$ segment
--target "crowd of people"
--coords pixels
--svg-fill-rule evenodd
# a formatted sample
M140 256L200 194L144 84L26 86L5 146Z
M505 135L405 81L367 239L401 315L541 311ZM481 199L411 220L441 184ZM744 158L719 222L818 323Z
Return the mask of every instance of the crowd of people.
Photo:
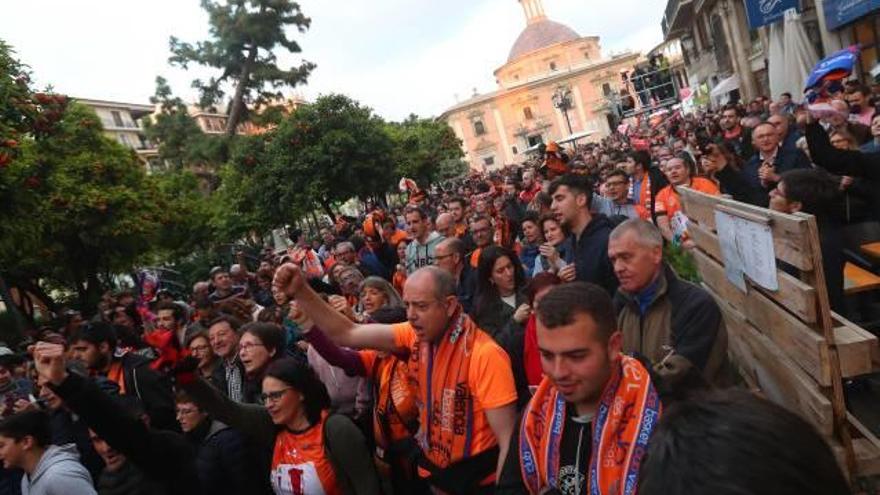
M873 115L871 90L855 84L832 96L826 110L812 112L785 95L775 102L765 98L633 127L600 142L566 151L553 143L528 163L423 188L411 187L405 205L366 205L358 217L340 217L312 235L296 231L286 249L264 248L257 265L241 257L234 266L217 266L182 299L165 290L110 294L94 310L68 314L55 326L35 330L25 351L0 348L2 493L45 494L390 494L395 493L604 494L849 494L847 481L822 437L799 416L734 387L736 379L727 357L727 336L719 305L704 289L679 277L665 259L667 246L692 249L678 188L687 187L786 212L805 211L818 217L829 294L836 309L842 305L841 225L878 214L875 204L880 156L880 114Z

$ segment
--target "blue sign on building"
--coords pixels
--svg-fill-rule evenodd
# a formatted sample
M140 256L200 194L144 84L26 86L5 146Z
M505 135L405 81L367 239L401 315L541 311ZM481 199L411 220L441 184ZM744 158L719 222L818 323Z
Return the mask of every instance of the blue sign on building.
M782 20L786 10L793 8L797 9L799 6L799 0L745 0L750 29L755 29ZM844 2L853 0L839 0Z
M828 30L834 30L844 25L852 22L867 14L880 8L880 0L824 0L824 11Z

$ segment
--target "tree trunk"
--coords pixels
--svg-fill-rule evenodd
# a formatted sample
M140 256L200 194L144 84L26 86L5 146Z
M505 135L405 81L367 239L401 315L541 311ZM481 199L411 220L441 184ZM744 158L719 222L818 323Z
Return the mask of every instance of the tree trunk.
M50 311L57 314L61 309L51 296L44 291L39 285L28 280L15 280L10 283L16 287L29 293L38 298L43 305Z
M102 285L100 282L98 275L96 271L92 271L87 276L86 299L86 304L83 309L95 308L100 300L102 292Z
M232 101L227 122L225 133L227 137L235 136L237 127L242 119L244 104L243 100L246 88L248 84L253 64L255 62L258 50L256 45L252 45L248 53L247 59L242 68L240 73L238 83Z
M5 303L8 312L12 315L13 323L12 328L7 331L0 332L0 337L9 340L9 344L17 343L23 337L25 328L25 320L14 301L10 292L1 274L0 277L0 297Z
M321 225L317 216L313 208L310 212L310 213L315 225L315 229L314 234L319 236L321 228Z
M336 214L334 213L328 200L323 198L319 201L323 210L330 218L333 223L335 223L337 218Z

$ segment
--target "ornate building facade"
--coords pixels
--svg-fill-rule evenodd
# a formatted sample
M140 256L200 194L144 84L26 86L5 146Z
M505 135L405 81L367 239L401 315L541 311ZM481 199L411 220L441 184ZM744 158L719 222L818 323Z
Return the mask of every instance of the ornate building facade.
M609 135L612 123L610 97L621 89L621 71L629 72L639 59L639 54L628 53L608 58L602 56L598 36L583 37L569 27L551 20L546 16L541 0L519 0L526 16L526 26L513 45L506 62L494 72L498 88L490 93L477 95L446 110L440 117L448 123L462 142L467 161L474 170L486 170L520 162L526 159L525 151L539 143L562 139L574 133L593 132L589 139L594 140Z

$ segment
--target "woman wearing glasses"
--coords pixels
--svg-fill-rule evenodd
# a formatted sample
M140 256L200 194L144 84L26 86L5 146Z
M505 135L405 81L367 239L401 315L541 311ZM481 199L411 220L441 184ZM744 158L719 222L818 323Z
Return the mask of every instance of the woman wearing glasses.
M213 374L220 362L213 350L210 344L209 337L205 331L200 331L191 335L187 342L187 346L192 356L199 360L198 369L200 376L213 384Z
M285 334L281 327L272 323L255 322L244 325L241 329L242 333L239 343L239 357L245 371L244 396L245 402L263 404L259 401L261 397L263 379L270 363L284 355Z
M214 418L237 429L247 436L260 452L271 452L270 481L274 492L279 495L290 495L302 493L347 494L380 494L378 478L363 433L346 416L329 414L330 401L325 386L307 364L291 358L282 358L272 362L265 371L260 398L266 407L235 403L205 381L196 378L194 373L179 369L178 382L201 409Z

